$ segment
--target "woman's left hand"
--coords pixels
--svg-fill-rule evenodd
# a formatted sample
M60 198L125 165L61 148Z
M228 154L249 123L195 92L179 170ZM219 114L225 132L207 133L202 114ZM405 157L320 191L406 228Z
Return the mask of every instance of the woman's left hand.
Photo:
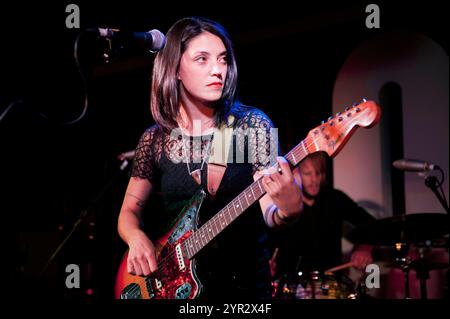
M280 215L287 219L294 219L298 216L302 209L302 200L303 202L301 187L301 178L298 169L291 170L290 165L284 157L277 157L277 161L279 165L279 169L275 172L270 172L273 168L267 170L263 179L262 185L272 200L274 204L278 207Z

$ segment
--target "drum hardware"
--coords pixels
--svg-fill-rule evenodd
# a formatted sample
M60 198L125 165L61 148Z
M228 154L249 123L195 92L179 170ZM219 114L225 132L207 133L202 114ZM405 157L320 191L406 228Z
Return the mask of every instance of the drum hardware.
M279 280L274 283L273 286L276 290L273 296L278 299L357 299L358 295L354 288L354 283L348 278L342 275L331 273L326 274L318 271L304 272L299 271L295 277L285 275Z
M449 232L448 225L449 219L448 214L436 213L417 213L390 217L374 221L356 228L349 234L349 238L353 243L360 244L367 244L394 247L395 263L389 267L400 268L404 275L404 299L410 299L410 290L409 273L411 269L415 270L420 283L420 291L421 299L427 299L426 281L429 277L429 270L439 268L447 268L449 264L430 262L427 253L432 247L433 243L449 242L444 238ZM419 257L415 260L408 255L411 245L418 247Z

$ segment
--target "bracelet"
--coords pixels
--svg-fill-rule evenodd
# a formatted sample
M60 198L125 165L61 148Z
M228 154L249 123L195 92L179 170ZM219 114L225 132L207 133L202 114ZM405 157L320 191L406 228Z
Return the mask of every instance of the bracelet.
M288 217L284 216L279 212L278 206L273 214L276 214L278 218L282 223L283 225L292 223L293 222L298 218L297 216L291 217L292 216Z
M290 223L291 219L286 217L279 213L279 209L277 208L274 213L275 214L276 214L278 218L283 224L287 224Z
M274 219L274 214L278 209L276 205L272 204L266 211L264 215L264 219L266 223L270 228L274 228L276 225L276 223Z
M266 211L264 215L264 219L267 225L271 228L273 228L279 225L275 220L275 216L276 214L279 220L283 223L279 226L289 224L298 218L296 217L298 216L292 217L286 217L279 213L279 211L278 207L274 204L272 204Z

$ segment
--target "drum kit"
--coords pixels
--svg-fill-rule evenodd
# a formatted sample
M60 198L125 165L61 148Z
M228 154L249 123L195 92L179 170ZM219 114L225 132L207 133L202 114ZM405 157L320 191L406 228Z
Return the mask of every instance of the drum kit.
M418 213L395 216L377 220L357 227L349 234L348 239L356 244L369 244L375 247L385 247L394 253L389 254L390 261L386 266L390 268L401 269L404 275L404 299L410 299L410 292L409 271L414 270L420 283L420 299L427 299L427 287L426 283L429 278L429 271L437 269L449 269L448 260L444 262L431 260L429 252L434 248L443 248L448 251L449 218L448 214L436 213ZM280 299L361 299L370 298L365 287L364 280L360 280L357 284L344 275L338 273L355 265L351 262L331 268L323 272L316 271L305 273L299 272L294 279L279 279L273 283L273 297ZM411 254L412 247L418 253Z
M323 273L318 271L311 271L313 272L305 273L299 272L298 277L294 280L278 280L273 283L273 297L276 299L357 299L358 297L354 284L349 278L343 275L338 275L331 272L327 272Z

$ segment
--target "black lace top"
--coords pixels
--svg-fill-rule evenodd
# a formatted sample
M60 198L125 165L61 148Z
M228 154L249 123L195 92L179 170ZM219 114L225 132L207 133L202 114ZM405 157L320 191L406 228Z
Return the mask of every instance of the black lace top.
M230 293L234 296L242 295L250 297L267 297L270 289L270 280L268 264L269 252L266 246L267 236L267 227L264 222L259 202L256 202L207 246L197 257L199 278L209 296L222 296ZM191 198L199 187L188 173L201 168L203 159L208 156L213 135L195 136L187 136L177 129L171 133L165 132L156 124L145 131L138 144L132 169L131 177L147 178L162 195L164 211L148 211L148 223L158 223L158 229L162 232L179 213L187 201ZM232 149L230 148L229 162L215 198L208 197L204 200L199 217L200 226L214 215L253 182L254 172L268 167L273 164L278 154L278 146L272 123L264 113L255 108L245 107L234 113ZM202 186L206 191L207 179L207 163L204 163L201 175Z

